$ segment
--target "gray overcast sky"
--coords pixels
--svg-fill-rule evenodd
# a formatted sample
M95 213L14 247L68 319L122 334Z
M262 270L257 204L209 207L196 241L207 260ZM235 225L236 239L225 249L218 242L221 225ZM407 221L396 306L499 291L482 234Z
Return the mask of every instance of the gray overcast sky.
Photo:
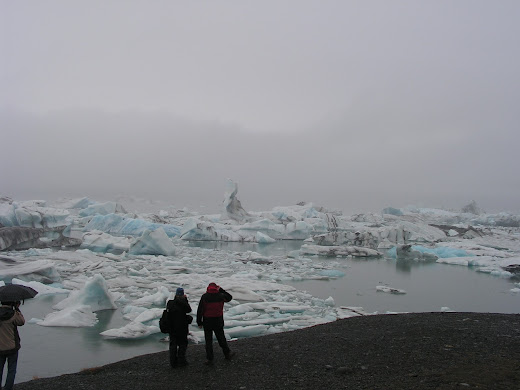
M16 1L0 0L0 194L27 199L82 195L107 198L118 193L169 200L177 206L204 204L213 209L221 203L228 176L239 183L239 197L247 210L259 210L306 200L348 212L377 211L386 206L400 207L410 204L459 208L474 198L485 210L520 212L519 146L520 92L520 2L515 0L347 1L131 1Z

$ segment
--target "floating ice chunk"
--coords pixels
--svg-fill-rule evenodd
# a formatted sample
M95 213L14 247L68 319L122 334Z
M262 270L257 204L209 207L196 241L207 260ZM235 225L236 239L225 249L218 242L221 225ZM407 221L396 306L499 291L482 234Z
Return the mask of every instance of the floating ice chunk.
M330 296L324 301L325 305L332 307L335 306L335 302L333 298Z
M131 321L135 320L140 314L148 310L147 308L140 306L139 306L128 305L124 307L122 311L124 320L125 319Z
M454 257L450 258L444 258L436 260L437 263L448 264L454 265L469 266L471 263L471 258L465 257L460 258L458 257Z
M239 326L232 328L226 328L224 332L232 338L245 337L252 337L261 335L266 333L269 327L268 325L255 325L251 326Z
M26 263L19 262L0 269L0 279L9 282L15 277L22 280L29 281L45 282L49 283L58 282L61 280L60 276L55 267L55 263L48 260L37 260Z
M99 252L103 253L110 252L119 252L128 251L131 244L129 239L125 237L115 237L111 235L97 230L93 230L83 234L82 239L83 240L80 248L84 249L88 249L94 252Z
M319 272L319 275L325 276L333 278L337 278L345 276L345 273L341 271L337 270L329 269L331 270L323 270Z
M377 232L366 231L360 232L361 231L352 232L354 231L340 232L335 231L313 236L313 243L319 245L328 245L354 246L365 247L374 249L378 246L381 239L377 233Z
M352 246L326 246L312 245L304 244L300 249L300 255L310 255L333 256L342 256L365 257L381 257L382 253L376 250L368 248Z
M180 238L184 240L201 241L226 241L230 242L253 241L253 235L247 239L234 231L227 225L209 222L205 221L201 221L195 218L189 218L184 224L181 232L180 233Z
M19 279L13 278L12 280L12 284L17 284L27 286L32 288L38 292L37 297L44 295L57 294L69 294L70 290L54 287L47 285L34 281L24 281Z
M382 292L394 294L406 294L406 291L404 290L390 287L381 285L377 286L376 285L376 290L380 292Z
M267 244L274 243L277 241L267 235L260 232L257 232L255 238L257 243L262 244Z
M161 227L153 231L149 230L144 231L143 233L131 246L128 253L134 255L155 255L174 256L176 252L174 244Z
M106 215L114 213L119 213L126 214L126 210L119 203L113 202L106 202L104 203L97 203L89 205L88 207L80 211L79 215L83 217L97 215Z
M131 276L138 276L145 277L150 276L150 271L144 267L140 270L138 270L131 268L128 269L128 275Z
M233 287L232 285L233 296L234 300L241 302L257 302L265 300L262 296L256 293L246 286L238 286L234 285Z
M423 247L418 247L407 244L405 245L401 245L397 246L396 250L396 254L397 260L404 261L435 261L439 258L435 254L425 251L416 250L413 248L420 248L427 249Z
M513 276L513 274L498 267L494 266L489 266L487 267L481 267L477 269L477 272L487 273L491 275L500 277L505 278L509 278Z
M152 321L158 319L162 316L164 309L160 308L152 308L144 311L135 317L134 322L138 322L143 323L150 321Z
M106 215L95 215L85 227L83 231L98 230L115 235L121 235L140 236L145 230L155 230L160 227L164 229L165 233L170 237L178 236L180 234L181 228L175 225L154 223L140 219L127 218L116 214L110 214Z
M422 253L429 253L434 255L440 258L463 257L468 256L472 256L464 250L455 248L452 248L445 246L430 248L422 246L412 246L412 249L418 251Z
M44 207L20 207L15 203L13 203L14 213L14 225L4 225L7 226L15 226L41 228L50 228L67 225L67 217L69 217L69 213L67 210Z
M166 301L172 294L166 287L162 286L157 289L157 291L155 294L147 295L133 301L133 305L138 306L150 307L153 306L165 307Z
M43 229L23 227L13 226L15 227L6 227L0 228L0 251L7 250L11 250L22 249L19 247L25 248L36 245L40 239L45 239L45 233Z
M60 310L69 307L88 305L90 306L93 312L109 309L116 309L117 307L104 279L100 274L96 274L85 283L84 287L80 290L71 292L68 298L65 299L54 306L55 309Z
M49 313L42 321L37 323L38 325L45 326L70 327L90 327L95 325L98 321L96 314L92 312L91 307L87 305L79 305L77 306L67 307L60 311Z
M100 333L100 335L107 338L116 339L137 339L144 338L152 334L159 333L160 331L159 327L154 325L151 326L147 326L139 322L132 322L122 327L115 329L110 329Z
M440 311L443 312L454 312L454 310L453 310L448 307L441 307Z
M291 320L293 318L289 315L281 318L268 317L270 318L261 318L259 317L255 319L249 320L245 319L247 316L241 316L225 317L225 324L226 328L231 328L243 326L266 325L274 325L283 323ZM255 314L261 315L260 314L255 312Z

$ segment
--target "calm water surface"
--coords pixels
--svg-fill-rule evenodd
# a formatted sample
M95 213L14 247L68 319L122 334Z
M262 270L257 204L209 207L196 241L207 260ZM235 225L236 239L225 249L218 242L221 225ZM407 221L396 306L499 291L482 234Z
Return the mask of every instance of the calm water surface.
M334 268L345 273L345 277L327 281L305 281L287 283L320 298L333 297L337 306L362 307L368 312L417 312L440 311L443 306L458 311L520 313L520 294L513 294L510 289L516 287L511 280L480 273L468 267L432 263L428 264L401 264L392 259L365 260L313 257L314 262L333 262ZM44 327L29 323L19 329L22 341L18 364L17 383L40 377L47 377L74 372L143 354L168 350L168 342L161 341L165 335L158 334L143 340L107 340L98 335L105 330L120 327L127 323L122 317L120 310L97 312L99 323L92 328L68 328ZM199 243L194 245L209 248L241 252L249 250L258 252L265 256L282 255L300 247L302 241L285 241L269 245L259 246L254 244L222 243ZM42 318L50 311L53 305L65 297L60 295L29 300L21 308L26 320L33 318ZM377 285L385 285L407 291L403 296L375 291Z

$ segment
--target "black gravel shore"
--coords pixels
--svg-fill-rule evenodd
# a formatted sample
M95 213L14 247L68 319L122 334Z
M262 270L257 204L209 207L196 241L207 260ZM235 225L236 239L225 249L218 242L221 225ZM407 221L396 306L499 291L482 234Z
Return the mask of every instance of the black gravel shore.
M520 389L520 314L458 313L413 313L411 314L381 315L357 317L295 331L234 341L230 345L236 356L230 361L224 360L219 347L215 345L216 356L214 366L205 366L204 345L190 345L188 349L189 366L170 369L167 352L145 355L100 367L95 367L73 374L33 380L15 385L16 390L98 389L107 390L156 389L236 389L251 390L298 389Z

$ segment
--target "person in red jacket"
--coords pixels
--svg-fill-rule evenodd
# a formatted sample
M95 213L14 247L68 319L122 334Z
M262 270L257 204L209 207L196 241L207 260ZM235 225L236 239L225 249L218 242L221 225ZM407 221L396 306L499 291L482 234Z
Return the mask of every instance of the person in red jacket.
M207 359L206 364L212 364L214 356L213 351L213 333L214 333L226 359L230 360L235 355L228 346L224 332L224 326L223 311L224 303L232 300L232 296L222 288L214 283L210 283L207 288L207 292L203 294L200 300L197 312L197 324L200 328L204 328L206 354Z

